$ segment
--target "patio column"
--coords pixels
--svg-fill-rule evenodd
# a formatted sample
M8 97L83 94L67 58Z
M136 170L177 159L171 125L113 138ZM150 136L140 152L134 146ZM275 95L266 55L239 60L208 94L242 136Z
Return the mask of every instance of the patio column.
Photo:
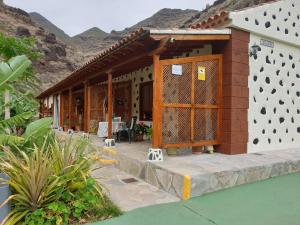
M160 73L160 68L159 64L160 56L161 55L155 54L153 56L153 106L153 126L152 143L152 147L155 148L160 148L162 135L162 121L161 102L161 90L162 86L160 80L161 80Z
M72 108L72 90L73 89L69 88L69 104L68 108L69 122L69 129L71 129L72 125L72 114L71 116Z
M59 105L60 109L59 111L60 115L58 116L60 116L59 123L59 127L63 127L63 117L64 113L63 111L64 107L63 96L61 91L59 94L59 99L60 107Z
M110 70L108 73L108 139L112 139L112 113L113 115L112 108L113 101L112 98L112 73Z
M48 95L47 100L47 117L49 117L50 113L49 100L50 97Z
M88 81L85 81L84 84L84 120L83 118L84 124L84 131L87 132L88 132L88 119L89 107L89 103L88 88Z

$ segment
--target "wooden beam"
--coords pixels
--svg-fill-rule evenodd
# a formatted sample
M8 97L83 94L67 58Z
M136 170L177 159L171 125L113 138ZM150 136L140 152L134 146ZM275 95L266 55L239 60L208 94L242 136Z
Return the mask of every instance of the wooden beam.
M159 148L161 147L162 129L162 110L161 112L162 106L162 87L160 69L160 56L154 53L153 58L153 108L152 112L153 124L153 128L152 147L155 148Z
M112 72L110 71L107 73L108 77L108 139L111 139L112 137L112 113L113 115L112 108L113 101L112 96Z
M211 40L209 41L218 40L228 40L230 39L230 35L228 34L219 34L221 35L213 34L198 34L183 35L179 34L167 35L157 35L154 34L149 36L154 40L161 40L167 38L169 39L172 38L179 41L204 41Z

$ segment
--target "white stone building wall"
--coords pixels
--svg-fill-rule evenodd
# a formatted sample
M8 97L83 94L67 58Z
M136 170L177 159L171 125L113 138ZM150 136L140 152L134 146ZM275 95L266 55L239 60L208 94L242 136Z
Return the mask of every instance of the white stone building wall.
M249 53L254 53L249 58L249 99L248 122L249 133L248 152L256 152L300 147L300 36L300 0L284 0L276 2L238 12L234 12L229 15L232 20L232 27L244 30L250 33ZM253 51L255 48L257 52Z

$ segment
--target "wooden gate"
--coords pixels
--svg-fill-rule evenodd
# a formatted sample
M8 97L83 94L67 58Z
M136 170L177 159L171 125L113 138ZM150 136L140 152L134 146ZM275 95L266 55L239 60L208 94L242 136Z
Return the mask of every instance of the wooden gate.
M161 91L161 103L162 123L161 127L162 131L161 146L165 148L178 147L216 145L220 143L221 111L222 83L222 55L210 55L208 56L192 57L160 61L160 83L162 84Z

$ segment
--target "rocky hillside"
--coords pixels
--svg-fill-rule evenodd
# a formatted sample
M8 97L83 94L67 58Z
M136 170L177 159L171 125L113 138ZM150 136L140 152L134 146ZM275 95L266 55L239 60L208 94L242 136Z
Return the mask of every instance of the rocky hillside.
M43 56L37 61L33 62L34 68L35 68L42 83L41 90L43 90L51 86L68 75L84 60L81 53L74 48L69 46L57 39L54 34L49 33L32 21L28 13L22 10L4 5L0 5L0 32L10 36L25 37L34 36L37 41L37 49Z
M160 10L152 16L143 20L136 24L132 26L121 31L113 31L107 36L105 40L118 40L129 32L138 28L144 27L145 28L179 28L183 26L184 26L185 22L199 13L200 12L196 10L186 9L188 10L174 9L165 8Z
M29 14L32 20L37 24L42 27L49 32L55 34L57 38L64 42L65 43L81 50L84 54L90 54L91 52L95 52L95 49L98 50L100 45L100 49L104 48L103 42L104 40L109 34L96 27L90 29L84 32L73 37L71 37L47 19L38 13L36 12L31 12Z
M71 38L72 39L72 43L79 48L86 54L90 54L97 53L97 51L102 50L107 45L104 43L104 40L109 34L96 27L94 27L86 31Z
M96 27L90 29L84 32L73 37L67 36L64 32L38 13L29 13L34 21L46 30L53 33L67 44L71 45L81 50L85 58L88 59L96 55L102 50L112 44L116 41L120 39L131 31L141 27L154 28L178 28L184 25L185 21L189 19L199 13L199 11L195 10L168 9L166 8L159 11L152 16L132 26L121 31L117 31L113 30L110 34L108 34Z
M64 42L68 44L72 41L71 40L70 36L66 34L66 33L51 22L47 19L38 13L37 12L36 12L29 13L30 16L33 21L37 24L45 29L49 32L55 34L57 38Z

